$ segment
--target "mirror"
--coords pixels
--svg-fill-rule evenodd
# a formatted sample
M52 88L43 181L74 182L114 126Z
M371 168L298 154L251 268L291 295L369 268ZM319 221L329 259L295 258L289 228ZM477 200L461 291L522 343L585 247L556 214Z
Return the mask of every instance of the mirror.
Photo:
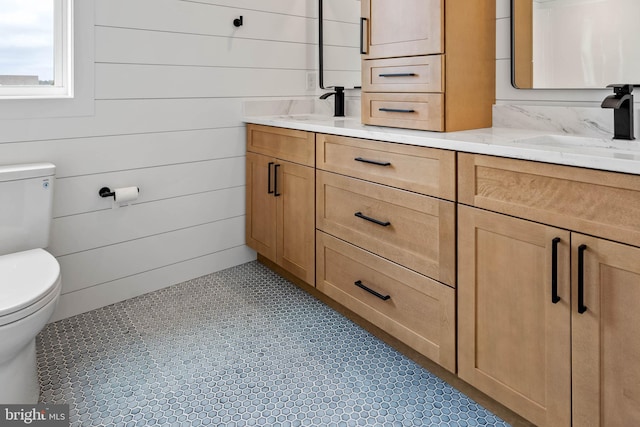
M360 58L360 48L359 44L361 4L360 0L319 0L319 81L321 89L339 86L350 88L360 87L361 83Z
M640 17L640 0L511 0L512 44L512 83L514 87L524 89L568 89L605 88L608 84L619 83L640 84L640 50L637 45L640 35L637 22Z

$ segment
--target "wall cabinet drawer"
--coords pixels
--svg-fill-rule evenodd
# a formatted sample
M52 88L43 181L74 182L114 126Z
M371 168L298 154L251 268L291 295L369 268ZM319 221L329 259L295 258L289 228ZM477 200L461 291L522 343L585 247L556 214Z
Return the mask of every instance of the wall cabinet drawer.
M443 69L444 56L440 55L429 56L400 58L363 61L362 68L362 89L366 92L444 92Z
M379 142L331 135L317 134L317 168L363 179L391 186L450 200L455 200L456 192L456 163L455 152L451 151L383 142Z
M247 124L247 151L253 152L309 166L315 166L315 140L314 133L302 131L259 125Z
M459 158L459 202L527 219L639 246L640 240L640 176L519 160L460 153Z
M316 227L326 232L451 286L455 286L455 208L454 203L331 173L318 171L316 175Z
M449 370L455 373L455 290L333 237L318 231L316 239L317 243L317 273L316 284L318 289L330 297Z
M444 94L370 93L362 92L362 122L365 124L426 130L431 131L444 131Z

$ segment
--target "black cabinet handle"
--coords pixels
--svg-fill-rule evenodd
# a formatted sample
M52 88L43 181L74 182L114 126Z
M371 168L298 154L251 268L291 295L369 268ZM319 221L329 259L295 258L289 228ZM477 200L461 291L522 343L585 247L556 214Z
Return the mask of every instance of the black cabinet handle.
M558 295L558 245L561 240L558 236L552 240L552 298L551 300L553 304L558 303L561 299Z
M382 73L384 74L379 74L379 77L412 77L418 75L415 73Z
M355 161L371 164L381 166L391 166L391 163L386 161L379 161L366 159L361 157L354 158Z
M370 288L366 286L359 280L353 283L355 285L364 290L381 299L385 301L389 300L391 297L388 295L383 295Z
M360 20L360 54L367 54L367 51L365 50L364 41L364 25L367 20L367 18L361 17Z
M387 112L406 113L413 113L416 111L413 109L401 109L383 108L379 108L378 110L382 112Z
M274 195L275 197L279 197L281 195L278 191L278 169L279 169L281 165L279 164L275 164L274 167Z
M379 225L386 227L391 225L391 223L387 221L381 221L364 215L360 212L357 212L353 215L360 218Z
M268 165L268 194L273 194L274 192L275 191L271 189L272 175L272 167L274 164L274 162L269 162Z
M588 310L584 303L584 253L587 247L584 243L578 247L578 313L582 314Z

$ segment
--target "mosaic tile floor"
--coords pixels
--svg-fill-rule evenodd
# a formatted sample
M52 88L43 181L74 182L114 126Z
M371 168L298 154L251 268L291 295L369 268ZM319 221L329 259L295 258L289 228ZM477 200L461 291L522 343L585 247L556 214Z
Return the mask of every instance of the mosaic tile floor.
M252 262L48 325L37 338L39 374L42 389L41 402L71 404L71 426L365 426L508 426L505 422L325 305L256 262Z

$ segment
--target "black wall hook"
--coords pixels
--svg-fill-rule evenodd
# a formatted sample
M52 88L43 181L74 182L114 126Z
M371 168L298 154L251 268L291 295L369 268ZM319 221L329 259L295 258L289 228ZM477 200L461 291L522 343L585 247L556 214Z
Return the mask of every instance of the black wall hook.
M243 16L239 16L241 17L234 19L233 24L235 27L239 27L243 25Z

